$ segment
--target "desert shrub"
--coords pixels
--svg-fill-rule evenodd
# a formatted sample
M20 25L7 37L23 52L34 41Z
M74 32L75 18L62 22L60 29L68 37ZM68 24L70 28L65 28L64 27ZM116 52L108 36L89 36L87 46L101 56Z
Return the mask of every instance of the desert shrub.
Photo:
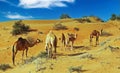
M120 48L118 47L114 47L110 45L107 47L109 47L111 52L114 52L119 50Z
M6 71L8 69L13 68L8 64L0 64L0 70Z
M24 63L27 64L32 62L36 59L38 58L31 56L33 57L31 57L28 59L24 60Z
M65 26L61 24L63 23L56 23L58 24L54 24L53 29L58 30L66 30L69 29Z
M120 20L120 15L112 14L110 18L110 20Z
M43 58L47 58L47 52L41 52L37 57Z
M13 26L13 29L11 33L13 34L11 35L16 35L26 33L29 31L30 27L29 26L24 24L24 22L23 24L21 20L16 22L15 22Z
M102 36L112 36L112 34L108 32L104 31L103 31L101 35Z
M81 18L77 18L79 19L74 19L77 21L81 23L87 22L91 22L89 18L83 18L85 19Z
M33 56L28 59L24 60L25 65L26 64L30 63L34 61L38 58L47 58L47 53L46 52L42 52L35 57L33 57Z
M71 18L68 14L62 14L60 17L60 19L64 19Z
M78 27L74 27L74 30L79 31L79 28Z
M82 66L78 66L76 67L73 66L69 67L68 71L69 69L69 73L75 72L80 73L81 69L82 71Z

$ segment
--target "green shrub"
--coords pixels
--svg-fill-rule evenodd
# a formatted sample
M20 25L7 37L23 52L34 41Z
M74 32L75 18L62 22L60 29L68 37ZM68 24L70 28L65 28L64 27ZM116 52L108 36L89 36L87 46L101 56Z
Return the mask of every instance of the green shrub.
M28 32L30 28L29 26L24 24L24 22L23 24L21 20L14 23L16 24L13 25L13 29L11 33L13 34L11 35L14 35L23 34Z

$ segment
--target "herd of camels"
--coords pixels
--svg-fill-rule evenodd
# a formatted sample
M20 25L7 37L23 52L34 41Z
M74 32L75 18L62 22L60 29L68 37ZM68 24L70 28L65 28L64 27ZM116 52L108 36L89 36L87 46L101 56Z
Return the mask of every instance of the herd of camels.
M13 65L15 65L15 57L18 51L23 51L22 55L22 59L23 61L24 51L26 51L26 56L27 58L27 54L29 47L32 47L37 44L41 42L40 41L38 38L33 44L31 44L25 39L21 37L19 37L17 41L14 43L12 51L13 54L12 59ZM56 58L57 49L55 48L57 48L57 44L58 40L55 34L51 31L50 30L46 37L45 46L45 47L47 54L48 58ZM68 33L66 37L64 34L65 33L62 33L61 38L58 39L61 40L62 45L65 47L69 47L70 46L71 48L71 50L73 50L73 46L75 39L76 41L77 35L78 34L72 34ZM90 45L92 42L92 38L94 38L95 36L96 40L96 45L100 44L99 43L99 40L100 32L96 30L93 30L91 34L90 35ZM71 45L68 44L70 44L70 43L71 41Z

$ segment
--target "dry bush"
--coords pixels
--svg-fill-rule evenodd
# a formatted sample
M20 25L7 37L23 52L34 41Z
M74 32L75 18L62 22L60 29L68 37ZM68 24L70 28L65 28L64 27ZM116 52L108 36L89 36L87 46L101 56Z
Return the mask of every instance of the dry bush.
M8 69L9 69L13 68L8 64L0 64L0 70L5 71Z
M69 73L75 72L80 73L81 69L82 71L82 66L76 66L78 67L71 66L69 69Z
M16 35L23 34L29 32L30 27L29 26L24 24L24 22L23 24L21 20L16 22L15 22L13 26L13 29L11 33L13 34L11 35Z
M45 52L41 52L40 55L39 53L37 57L43 58L47 58L47 53Z
M79 31L79 28L78 27L74 27L74 30Z
M108 32L104 31L101 33L101 36L112 36L112 34Z
M58 24L54 24L53 29L56 30L66 30L69 29L65 26L61 24L63 23L56 23Z

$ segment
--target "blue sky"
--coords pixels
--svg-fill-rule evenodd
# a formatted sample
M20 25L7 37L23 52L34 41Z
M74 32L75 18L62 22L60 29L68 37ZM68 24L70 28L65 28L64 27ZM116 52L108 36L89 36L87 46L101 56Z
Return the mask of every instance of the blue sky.
M0 21L6 21L20 19L43 19L41 20L46 19L44 20L53 19L59 19L60 15L63 14L67 14L71 16L73 18L79 18L83 16L89 16L94 15L92 16L97 16L104 20L108 20L113 13L119 15L120 15L120 0L0 0Z

